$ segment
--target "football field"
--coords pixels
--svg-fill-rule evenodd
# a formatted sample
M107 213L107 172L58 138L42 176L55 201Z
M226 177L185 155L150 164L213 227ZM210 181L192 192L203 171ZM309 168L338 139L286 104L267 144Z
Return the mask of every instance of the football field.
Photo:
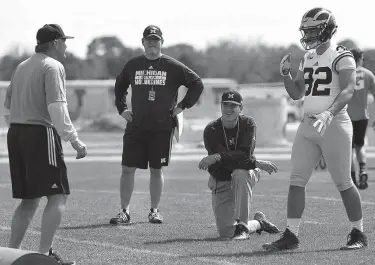
M369 241L369 247L356 251L339 251L340 247L345 244L347 235L350 231L350 226L339 194L326 171L315 171L307 190L306 208L300 230L301 247L297 250L282 252L264 252L260 246L279 237L266 234L259 235L255 234L248 240L238 242L227 240L218 240L211 208L210 194L207 187L208 174L196 168L199 160L205 152L191 148L176 148L173 153L174 160L170 167L164 168L165 186L159 209L164 217L164 223L159 225L149 224L147 217L149 209L149 175L147 170L137 170L136 181L130 209L133 224L126 226L109 226L109 219L115 215L119 208L119 187L121 144L121 135L112 134L104 142L94 138L82 138L89 145L89 154L86 160L74 160L72 148L66 145L65 150L72 193L67 203L67 209L53 246L65 257L75 260L80 265L141 264L216 264L220 265L241 264L351 264L375 264L375 249L373 243L375 239L375 171L369 170L369 188L361 193L363 201L365 231ZM283 230L286 223L286 203L290 165L290 148L269 148L258 148L257 156L275 161L280 168L279 172L271 176L263 172L260 182L255 187L253 195L252 212L263 211L270 220ZM6 246L10 235L10 218L18 202L12 199L8 164L3 157L0 161L0 199L1 203L0 228L0 246ZM37 251L39 245L41 214L46 201L44 198L24 241L23 248ZM375 165L374 157L369 159L370 167Z

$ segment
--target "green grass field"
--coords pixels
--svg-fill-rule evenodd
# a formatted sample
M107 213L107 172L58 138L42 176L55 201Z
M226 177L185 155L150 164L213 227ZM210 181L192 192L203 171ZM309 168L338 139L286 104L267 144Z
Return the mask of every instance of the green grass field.
M368 248L351 252L338 250L346 241L347 235L350 231L350 225L338 192L325 171L315 172L307 188L308 192L307 204L300 232L301 247L297 250L277 253L263 251L261 245L278 237L265 234L260 235L254 234L249 240L238 242L226 240L218 240L211 208L210 194L207 187L207 173L197 170L197 161L177 161L165 170L165 191L160 204L160 209L166 221L160 225L149 224L147 218L149 208L148 171L137 170L135 190L131 203L131 216L134 224L127 226L109 226L109 219L115 215L119 208L119 183L120 167L119 163L100 162L84 163L68 163L72 193L67 204L67 210L53 246L65 257L76 260L78 265L141 264L195 264L260 264L304 264L328 264L375 264L375 249L373 244L375 237L375 198L373 177L374 172L370 171L370 188L362 192L365 230L370 244ZM263 211L280 229L284 229L286 222L286 202L289 165L288 161L275 161L282 167L282 171L272 176L263 173L261 180L255 188L252 209L254 214L257 210ZM18 201L12 200L8 164L0 164L0 198L1 204L0 227L0 246L6 246L10 233L10 219ZM33 250L38 250L41 215L42 211L38 210L22 248ZM46 204L43 199L40 209Z

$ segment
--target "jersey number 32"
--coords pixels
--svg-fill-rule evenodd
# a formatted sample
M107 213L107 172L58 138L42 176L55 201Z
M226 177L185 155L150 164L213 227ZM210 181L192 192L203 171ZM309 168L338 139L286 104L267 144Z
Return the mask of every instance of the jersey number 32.
M326 96L330 94L330 88L326 88L322 89L319 85L329 85L332 81L332 70L328 67L320 67L315 69L311 68L304 68L304 72L305 80L306 91L305 96L309 96L310 94L313 96Z

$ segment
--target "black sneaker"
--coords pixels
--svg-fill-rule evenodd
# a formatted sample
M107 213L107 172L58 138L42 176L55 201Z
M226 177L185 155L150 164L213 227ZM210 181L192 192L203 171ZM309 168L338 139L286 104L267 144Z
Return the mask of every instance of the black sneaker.
M60 265L76 265L76 262L74 261L66 261L62 260L61 256L57 253L51 248L50 248L48 256L56 261Z
M359 179L358 188L360 189L364 189L368 188L368 182L367 184L368 176L366 172L361 172L360 176L359 174Z
M353 228L347 238L347 245L343 247L339 248L342 250L350 250L359 249L364 247L368 245L368 243L367 238L365 234L359 230L355 228Z
M273 242L265 244L261 247L266 250L276 250L274 251L281 250L288 250L295 249L299 247L299 241L296 235L293 233L292 233L287 227L285 231L279 239Z
M110 224L119 225L126 225L131 223L130 216L127 212L125 212L122 210L120 210L120 211L115 217L110 219Z
M245 226L241 224L237 224L235 230L234 234L232 238L234 240L245 240L249 238L250 237L250 233L249 229Z
M260 223L261 227L262 228L256 231L260 235L262 231L264 231L271 234L275 234L280 232L280 230L273 224L267 220L263 212L257 211L254 216L254 220L256 220Z

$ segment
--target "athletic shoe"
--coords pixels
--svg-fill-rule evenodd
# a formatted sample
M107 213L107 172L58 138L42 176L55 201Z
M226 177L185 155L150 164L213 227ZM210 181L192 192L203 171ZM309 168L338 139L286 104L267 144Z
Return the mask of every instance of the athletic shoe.
M60 265L76 265L76 262L74 261L66 261L62 260L61 256L57 253L51 248L50 248L48 256L56 261Z
M234 234L232 238L234 240L245 240L249 238L250 236L250 232L248 228L242 224L237 224L235 230Z
M155 224L159 224L163 222L163 218L160 213L158 209L156 212L150 210L149 214L148 215L149 222Z
M263 212L257 211L254 216L254 220L256 220L260 223L261 227L260 229L256 231L260 235L262 231L264 231L271 234L275 234L280 232L280 230L273 224L267 220Z
M293 233L292 233L287 227L285 231L279 239L271 243L264 244L262 247L266 250L271 250L275 251L282 250L288 250L295 249L299 247L299 241L296 235Z
M360 189L364 189L368 188L368 182L367 184L368 176L366 172L362 172L359 176L359 180L358 187Z
M365 234L359 230L355 228L353 228L347 238L347 245L343 247L339 248L342 250L350 250L359 249L364 247L368 245L368 243L367 238Z
M131 223L130 215L122 210L120 210L120 211L115 217L110 219L110 224L117 225L126 225Z

